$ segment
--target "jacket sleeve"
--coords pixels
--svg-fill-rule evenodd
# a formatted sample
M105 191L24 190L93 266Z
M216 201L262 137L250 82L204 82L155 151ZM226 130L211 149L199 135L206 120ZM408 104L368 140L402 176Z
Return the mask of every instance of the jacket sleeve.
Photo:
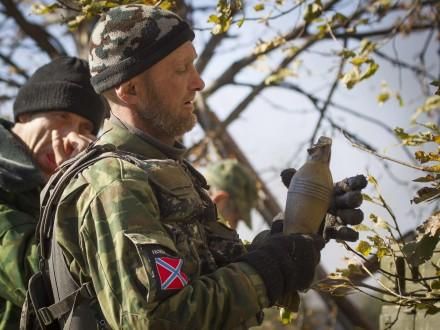
M166 290L161 287L162 282L151 254L163 252L169 257L178 258L164 260L180 260L179 254L171 238L160 221L157 200L149 184L145 181L133 180L118 180L107 186L92 199L84 214L80 231L80 242L87 270L92 279L103 314L112 328L135 329L147 328L158 329L231 329L246 325L247 320L253 319L268 303L264 284L253 268L244 263L232 263L207 275L191 277L180 289Z
M17 306L21 307L24 301L27 288L27 284L30 277L38 269L38 253L34 238L37 220L28 214L17 210L5 204L0 204L0 296Z

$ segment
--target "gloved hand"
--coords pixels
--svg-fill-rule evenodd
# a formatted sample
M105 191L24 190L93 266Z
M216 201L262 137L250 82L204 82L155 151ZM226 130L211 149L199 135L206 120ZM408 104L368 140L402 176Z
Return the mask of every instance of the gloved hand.
M362 210L358 209L362 202L362 197L361 190L365 188L368 183L364 175L359 175L342 180L334 184L333 196L328 213L323 222L319 231L326 241L333 239L337 239L347 241L357 241L359 234L354 230L347 226L361 224L364 216ZM297 170L290 168L281 171L281 178L284 185L288 188L291 180Z
M279 234L269 235L258 245L236 260L248 263L258 272L265 284L269 300L271 305L275 304L283 295L297 291L307 289L311 284L314 277L315 269L320 259L320 250L324 247L325 243L322 237L318 235L290 234L289 235Z

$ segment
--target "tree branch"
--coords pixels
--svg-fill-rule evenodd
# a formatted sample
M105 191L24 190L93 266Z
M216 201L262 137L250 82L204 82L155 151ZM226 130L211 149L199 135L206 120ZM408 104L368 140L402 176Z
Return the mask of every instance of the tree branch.
M52 58L62 55L66 55L66 52L62 46L56 41L54 37L49 34L45 29L40 26L25 19L25 18L13 0L0 0L0 1L4 6L6 10L6 15L12 17L23 32L31 38L37 44L40 49L46 53ZM54 44L55 42L57 45L56 47Z
M23 77L27 80L29 77L29 75L21 68L9 57L5 55L0 53L0 59L1 59L7 64L13 67L17 73Z
M316 136L318 132L321 125L321 123L327 110L339 82L339 78L342 73L343 68L344 66L345 60L346 59L342 58L339 67L338 72L334 81L331 87L328 95L326 100L325 101L323 106L319 109L320 115L317 123L311 137L309 144L311 147L315 142Z
M252 63L259 57L262 55L268 54L274 50L279 48L279 46L275 46L273 47L269 47L265 50L258 53L259 54L254 53L234 62L224 71L222 75L215 80L213 84L204 90L203 95L208 96L212 94L220 88L228 84L233 82L235 75L239 72L244 68ZM306 29L309 23L305 23L300 26L295 28L290 32L286 34L283 38L287 41L295 39L302 35ZM332 0L327 3L323 5L323 11L328 10L341 0ZM316 38L311 38L315 41L318 40L318 36L313 36Z
M388 55L378 50L375 50L374 53L380 57L394 65L394 66L401 67L408 69L412 71L416 74L421 74L425 75L431 79L434 80L436 79L431 73L427 72L425 68L421 68L404 62L391 57Z

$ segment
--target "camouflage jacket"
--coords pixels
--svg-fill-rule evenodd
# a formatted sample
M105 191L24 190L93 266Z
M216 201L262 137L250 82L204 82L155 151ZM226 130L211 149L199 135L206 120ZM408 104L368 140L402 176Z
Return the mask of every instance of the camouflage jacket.
M40 172L34 164L25 147L10 131L11 123L1 120L0 125L0 329L18 329L21 307L24 301L28 279L37 270L38 256L34 238L39 209L39 192L43 181Z
M241 328L256 324L256 317L268 303L264 284L253 268L244 263L231 263L232 259L245 252L237 234L208 216L210 198L206 199L202 187L204 178L181 158L185 149L165 146L134 128L124 126L114 118L104 128L105 133L98 143L110 143L144 160L141 167L117 158L107 158L99 161L83 171L66 186L57 209L53 236L62 249L72 275L80 283L92 281L102 312L112 329L226 329Z

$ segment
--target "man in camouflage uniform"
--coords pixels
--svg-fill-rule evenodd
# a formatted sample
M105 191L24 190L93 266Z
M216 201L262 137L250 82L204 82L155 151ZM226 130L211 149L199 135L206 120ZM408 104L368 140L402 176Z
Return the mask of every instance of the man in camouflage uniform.
M158 8L140 5L127 5L110 9L98 22L91 36L89 63L91 68L93 86L98 93L103 93L109 101L113 116L104 129L107 133L99 140L100 144L111 143L139 160L136 164L117 158L107 158L96 162L83 171L67 185L58 205L54 226L54 241L60 246L71 276L79 283L92 282L98 301L97 307L110 328L151 329L229 329L249 326L258 322L262 308L272 305L285 293L307 288L312 280L322 242L318 237L297 235L276 237L250 253L246 252L235 232L217 222L212 203L204 188L207 188L204 178L182 158L185 150L175 139L194 127L196 121L193 103L195 93L205 87L193 64L196 54L191 42L194 34L190 27L175 14Z
M34 236L39 210L39 195L41 187L57 166L86 147L101 125L105 111L105 105L102 99L95 93L90 84L90 73L86 62L75 58L61 57L40 68L20 90L14 104L14 124L0 118L0 329L18 329L21 309L24 299L29 277L37 269L38 261L37 249L34 243Z
M217 221L214 206L206 191L206 181L183 157L185 149L175 140L196 124L193 102L195 94L205 86L193 64L197 55L192 44L194 34L188 24L171 12L146 5L125 5L111 9L102 16L91 34L89 61L94 89L109 100L112 114L97 145L114 144L125 157L102 158L85 168L66 185L57 206L53 232L52 249L60 249L69 274L81 287L91 282L99 303L90 305L96 315L103 315L108 327L115 329L220 329L246 328L261 321L261 310L276 303L283 295L309 288L323 245L322 238L315 235L271 235L248 253L235 232ZM63 299L70 292L55 292L63 287L54 290L55 301ZM55 273L52 286L62 280Z
M209 191L211 198L217 206L219 217L221 221L228 224L230 228L236 230L239 221L242 220L250 230L252 228L251 215L251 211L258 201L257 188L257 181L250 171L233 159L225 159L210 165L206 168L205 177L210 187Z

